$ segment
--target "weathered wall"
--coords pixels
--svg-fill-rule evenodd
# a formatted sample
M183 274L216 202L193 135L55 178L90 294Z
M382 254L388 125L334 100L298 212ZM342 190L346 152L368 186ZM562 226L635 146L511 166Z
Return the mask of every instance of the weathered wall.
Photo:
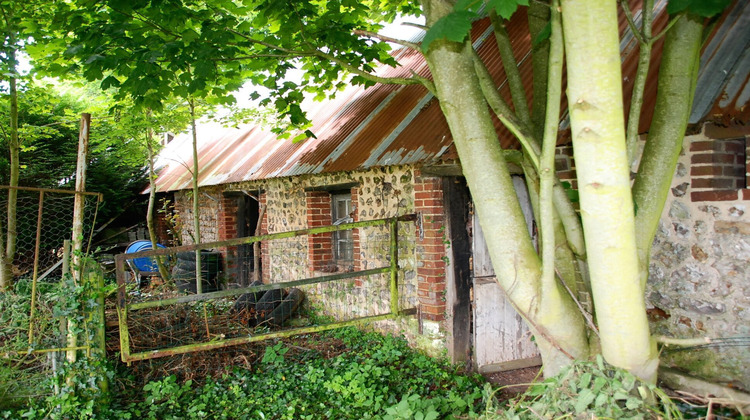
M261 191L260 200L266 209L262 223L262 233L273 233L304 229L320 222L331 214L321 216L317 198L325 191L340 189L351 191L354 221L361 221L385 218L417 212L432 214L442 211L442 193L436 187L438 178L416 176L412 167L387 167L349 173L338 173L275 179L226 185L222 192L211 190L220 199L223 192L242 191ZM421 238L414 222L399 223L399 304L402 309L422 306L422 318L409 317L396 321L383 321L375 325L380 331L404 332L407 338L432 353L444 352L445 333L438 328L444 317L444 266L445 246L437 236L443 220L432 218L424 223ZM390 234L387 226L362 228L355 231L355 255L353 267L340 267L314 262L314 257L321 252L331 252L317 248L329 241L302 236L263 243L262 256L263 277L266 282L287 281L330 274L338 271L371 269L389 265ZM309 302L321 312L342 319L388 313L390 300L389 274L332 282L304 288ZM204 242L227 239L226 232L232 231L221 223L237 223L228 215L223 217L222 200L215 201L201 194L202 233ZM192 215L189 193L176 193L177 206L187 231L192 231Z
M723 382L750 389L750 257L750 191L747 187L750 182L750 143L742 133L706 125L703 133L685 138L683 148L652 250L647 296L652 332L657 335L679 338L708 337L718 339L706 346L664 349L661 362L716 382ZM560 147L556 156L556 166L561 178L569 181L575 187L575 165L570 147Z
M201 236L202 242L211 242L219 240L219 222L217 215L222 211L221 200L222 196L219 188L202 188L199 197L199 214L201 230ZM182 227L181 240L184 245L194 244L194 216L193 211L192 190L186 191L175 192L175 212L178 216Z
M750 191L746 187L748 172L745 138L714 140L702 134L686 138L673 183L653 246L647 295L654 333L674 337L737 338L729 341L716 340L710 346L670 350L662 353L662 361L717 382L729 382L750 390L750 258Z

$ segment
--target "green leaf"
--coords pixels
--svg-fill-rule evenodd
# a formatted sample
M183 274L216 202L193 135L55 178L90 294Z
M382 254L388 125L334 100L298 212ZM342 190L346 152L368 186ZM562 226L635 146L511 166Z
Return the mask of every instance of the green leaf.
M537 35L532 41L532 47L536 47L541 44L545 41L549 39L551 35L551 22L547 22L547 23L544 27Z
M510 19L517 9L519 5L528 6L528 0L488 0L488 8L493 9L504 19Z
M588 372L581 375L580 380L578 385L580 389L588 388L591 381L592 377L591 373Z
M667 6L667 10L669 14L675 14L683 12L693 13L702 17L711 17L722 12L731 2L731 0L670 0Z
M466 38L470 31L473 19L478 15L469 11L457 11L449 14L438 20L427 32L422 43L422 48L423 52L427 52L431 43L436 40L443 39L455 42L463 42Z
M101 85L100 85L103 90L107 90L111 87L118 87L120 84L119 80L113 76L110 75L102 80Z
M595 400L596 396L590 389L583 389L579 394L574 407L576 413L578 414L583 413L594 400Z
M460 0L456 2L454 7L454 11L468 11L476 13L480 10L484 2L483 0Z

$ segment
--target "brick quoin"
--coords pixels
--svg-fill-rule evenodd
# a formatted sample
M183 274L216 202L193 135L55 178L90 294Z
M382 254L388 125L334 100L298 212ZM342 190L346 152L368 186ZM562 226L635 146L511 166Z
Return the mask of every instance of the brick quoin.
M352 229L353 251L353 270L357 271L361 270L361 263L362 259L360 243L360 229ZM352 214L354 223L355 222L359 221L359 188L353 187L351 191ZM360 287L363 286L363 278L356 278L354 281L356 287Z
M270 258L268 250L268 241L261 241L261 278L263 283L270 283ZM265 209L261 222L261 235L268 234L268 222L267 199L267 195L264 191L259 194L259 204L260 208Z
M708 176L721 175L725 172L722 166L692 166L691 169L691 176Z
M446 255L444 240L444 216L442 179L438 177L431 177L417 176L414 188L415 194L414 210L422 215L422 239L417 242L418 258L417 266L418 294L422 317L429 320L438 321L444 320L446 307L443 295L445 288L445 273L446 267L443 259Z
M735 190L725 190L721 191L701 191L691 192L691 199L693 202L710 201L732 201L738 199L739 191Z
M331 206L331 197L329 193L324 191L306 191L307 223L308 228L320 227L330 225L332 221ZM316 271L324 269L330 266L333 260L332 239L332 233L326 233L324 234L308 235L308 253L310 264L310 269Z
M747 188L750 177L750 164L747 159L747 140L734 140L704 140L691 143L689 151L694 152L691 157L691 200L695 202L710 201L729 201L736 200L743 196L742 189Z
M735 188L736 184L734 179L728 178L699 178L697 179L693 179L691 183L691 188L702 189L707 189L722 190Z
M691 163L695 164L708 163L718 163L731 164L735 162L735 156L730 153L701 153L699 154L695 154L691 156Z
M219 206L219 214L217 214L218 226L218 241L237 238L237 223L238 203L236 197L226 196L222 196ZM224 247L217 250L222 254L222 258L224 262L226 274L231 275L235 274L233 269L236 265L237 247Z

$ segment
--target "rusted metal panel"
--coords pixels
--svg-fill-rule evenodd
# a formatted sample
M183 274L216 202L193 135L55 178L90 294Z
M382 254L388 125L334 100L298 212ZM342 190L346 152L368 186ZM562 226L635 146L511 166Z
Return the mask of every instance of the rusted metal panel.
M258 127L224 128L216 125L199 127L199 185L205 186L278 177L362 169L375 166L426 163L457 158L450 131L437 101L423 86L376 85L365 90L362 86L352 86L337 94L336 98L320 102L307 101L302 107L308 110L316 138L297 143L277 139L275 135ZM702 67L690 122L694 124L707 120L747 122L750 112L746 104L750 98L750 32L746 30L750 19L750 3L736 0L710 34L702 55ZM156 182L159 192L191 188L191 137L189 133L178 136L160 155L159 162L163 167ZM497 52L496 41L487 18L474 23L472 41L506 101L512 104L504 68ZM506 25L530 106L533 81L531 62L531 42L525 9L521 9ZM628 112L638 58L639 48L622 12L619 21L621 38L624 110ZM403 48L393 53L402 66L395 68L384 66L376 71L381 77L409 77L412 71L424 77L430 77L427 65L419 52ZM652 63L648 74L640 125L641 133L648 129L655 104L658 70L663 44L663 36L652 48ZM656 0L654 17L654 34L658 33L667 25L666 0ZM502 146L507 149L519 148L516 140L495 117L494 122ZM570 142L567 124L567 99L563 96L561 114L562 130L558 143ZM636 21L640 21L641 0L630 0L630 6Z
M750 29L750 3L746 1L735 1L716 26L709 42L705 45L701 59L701 68L699 72L693 108L689 121L692 125L706 119L725 124L736 122L744 126L750 119L750 109L747 105L750 98Z

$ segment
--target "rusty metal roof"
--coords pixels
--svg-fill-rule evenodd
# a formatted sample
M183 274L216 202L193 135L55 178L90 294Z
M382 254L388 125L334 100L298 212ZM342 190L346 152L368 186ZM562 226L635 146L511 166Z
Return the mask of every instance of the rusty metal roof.
M277 139L275 135L256 126L232 128L204 124L198 127L199 185L206 186L269 178L352 170L389 165L427 163L456 157L449 129L435 97L420 85L403 86L378 84L365 90L360 86L351 86L332 99L321 102L308 102L303 106L312 122L312 131L318 136L299 143ZM750 10L748 1L735 2L716 25L704 49L691 124L722 115L747 122L750 66L750 33L747 29ZM156 182L158 192L191 189L192 145L190 132L175 138L159 155L158 165L162 166ZM510 95L503 67L498 56L494 37L488 19L476 21L472 33L474 45L496 82L503 97L510 103ZM507 24L523 81L531 102L532 70L530 56L531 45L525 12L519 12ZM623 57L623 89L627 110L638 57L638 46L622 16L620 22ZM419 52L401 48L393 53L401 66L397 68L384 67L377 71L383 77L408 77L412 71L429 78L427 65ZM653 65L649 73L640 125L643 130L649 126L655 99L655 85L662 44L661 40L653 47ZM656 0L654 34L667 24L666 0ZM503 148L518 148L518 143L496 118L494 122ZM632 0L636 20L640 19L639 0ZM559 142L568 141L564 131ZM563 99L563 111L567 110Z

